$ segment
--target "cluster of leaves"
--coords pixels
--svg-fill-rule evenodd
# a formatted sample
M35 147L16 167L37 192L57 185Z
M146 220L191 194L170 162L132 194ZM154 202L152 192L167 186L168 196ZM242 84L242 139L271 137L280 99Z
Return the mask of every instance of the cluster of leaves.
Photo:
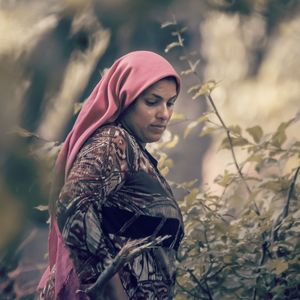
M217 132L221 140L220 151L230 151L233 163L221 174L216 176L215 182L220 188L217 192L204 185L199 185L196 181L176 186L185 189L189 192L179 202L184 217L185 227L185 236L178 257L178 269L176 299L299 299L300 291L300 219L300 187L298 177L300 170L299 162L300 154L300 140L292 141L288 139L286 130L300 119L299 114L288 121L281 123L273 133L265 133L262 127L257 125L243 131L239 125L227 126L220 114L210 93L218 84L214 81L193 85L188 91L193 99L198 100L206 99L212 108L186 127L182 139L194 132L199 124L205 123L200 136ZM190 68L183 70L182 75L194 75L200 80L196 68L198 62L193 62L190 55L186 54L182 57ZM175 30L173 35L178 37L178 41L185 40L181 37L182 29L176 29L177 22L172 20L161 27L174 26ZM185 51L183 43L167 45L166 52L175 47L181 47ZM243 161L238 162L237 156L243 157Z

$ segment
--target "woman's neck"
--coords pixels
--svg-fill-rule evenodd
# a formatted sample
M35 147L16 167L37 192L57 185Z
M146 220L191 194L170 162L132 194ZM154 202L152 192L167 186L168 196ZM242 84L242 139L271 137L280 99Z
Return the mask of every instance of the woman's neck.
M140 146L144 149L145 149L145 148L147 144L148 143L144 143L139 140L133 132L127 125L126 127L126 124L122 122L117 122L117 125L119 125L126 130L129 134L133 136Z

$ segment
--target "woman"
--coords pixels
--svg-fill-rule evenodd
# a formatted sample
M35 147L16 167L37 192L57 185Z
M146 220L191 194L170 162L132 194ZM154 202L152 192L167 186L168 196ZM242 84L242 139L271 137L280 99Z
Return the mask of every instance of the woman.
M99 275L109 266L112 260L127 241L146 237L169 236L157 249L148 249L124 265L107 284L107 299L171 299L175 278L175 254L183 235L182 217L169 186L157 169L157 161L145 150L145 145L159 140L171 117L180 86L179 76L170 64L162 57L152 52L144 51L136 51L119 58L105 74L86 101L76 121L63 146L56 163L56 191L51 198L58 199L55 208L51 208L51 225L49 239L49 265L40 282L41 297L45 299L89 299L85 294L75 292L94 283Z

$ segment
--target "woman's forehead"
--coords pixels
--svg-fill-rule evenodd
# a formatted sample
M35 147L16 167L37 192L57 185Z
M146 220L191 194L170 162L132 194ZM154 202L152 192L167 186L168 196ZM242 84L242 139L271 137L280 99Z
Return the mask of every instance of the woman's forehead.
M169 94L171 93L175 95L173 96L177 95L177 87L175 79L161 79L143 91L142 95L150 94L155 93L155 94L157 93L161 94L161 93L165 94Z

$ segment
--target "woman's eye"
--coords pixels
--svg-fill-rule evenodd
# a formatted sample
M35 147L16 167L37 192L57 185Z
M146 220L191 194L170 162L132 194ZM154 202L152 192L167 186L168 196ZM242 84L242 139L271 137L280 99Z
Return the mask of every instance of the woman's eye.
M146 104L149 106L153 106L153 105L157 104L157 101L153 100L146 100Z
M167 105L169 107L171 107L175 105L175 101L170 101L172 102L168 102Z

